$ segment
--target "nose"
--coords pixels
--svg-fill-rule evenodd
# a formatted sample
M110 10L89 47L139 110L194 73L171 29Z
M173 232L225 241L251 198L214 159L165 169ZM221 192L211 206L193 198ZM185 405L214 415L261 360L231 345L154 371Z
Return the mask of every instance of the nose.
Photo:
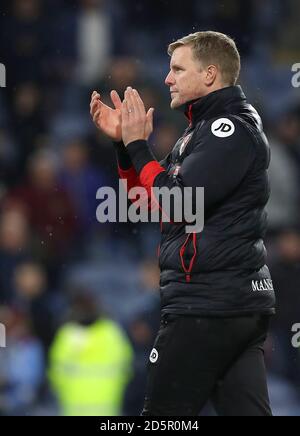
M167 76L165 80L165 84L170 87L171 86L174 84L174 79L172 73L172 71L170 71Z

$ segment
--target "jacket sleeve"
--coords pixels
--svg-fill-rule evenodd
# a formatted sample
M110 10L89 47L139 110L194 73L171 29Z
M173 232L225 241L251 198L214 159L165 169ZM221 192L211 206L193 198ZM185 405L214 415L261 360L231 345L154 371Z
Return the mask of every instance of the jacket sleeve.
M195 199L195 188L204 187L204 203L206 212L221 202L235 190L242 181L255 158L255 146L249 134L241 123L232 117L233 127L231 136L223 137L216 136L212 129L213 119L195 134L193 151L184 160L176 178L168 174L165 170L150 154L145 141L136 141L128 145L127 149L142 184L148 191L152 188L159 188L166 187L170 189L177 187L181 189L183 200L185 193L183 188L188 187L192 188L193 200ZM171 221L174 216L174 210L171 209ZM158 202L161 206L161 198Z
M124 145L123 142L113 143L116 151L118 168L118 173L121 180L126 180L126 184L124 186L128 193L132 188L139 187L144 187L147 191L147 195L146 195L141 198L139 203L145 205L151 210L155 210L158 206L156 202L151 201L150 191L148 191L146 186L142 185L140 178L131 160L131 158ZM163 168L167 168L168 159L168 155L160 164ZM153 156L147 148L148 153L151 154L151 159L155 160ZM134 203L136 201L131 201Z
M118 168L118 172L120 179L127 179L127 188L128 190L136 186L140 186L139 177L133 165L130 157L126 150L125 146L124 146L123 142L113 143L116 151Z

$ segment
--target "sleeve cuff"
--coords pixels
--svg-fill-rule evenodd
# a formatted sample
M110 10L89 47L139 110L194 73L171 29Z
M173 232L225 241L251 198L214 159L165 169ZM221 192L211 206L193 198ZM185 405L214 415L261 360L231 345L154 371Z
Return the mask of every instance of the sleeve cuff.
M123 142L122 141L120 142L114 142L113 144L116 151L118 165L120 169L125 171L130 169L133 165L129 155Z
M135 168L138 174L140 174L140 173L145 166L150 162L154 161L156 162L155 158L149 149L147 143L147 141L143 140L138 140L132 142L128 144L126 148L127 152L130 157L131 161Z

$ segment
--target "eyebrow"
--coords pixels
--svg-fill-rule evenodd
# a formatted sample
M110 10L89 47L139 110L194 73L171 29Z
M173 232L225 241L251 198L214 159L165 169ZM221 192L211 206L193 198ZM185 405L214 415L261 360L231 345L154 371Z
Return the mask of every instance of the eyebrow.
M171 70L173 68L178 68L183 69L183 66L179 64L173 63L175 64L170 64L170 66Z

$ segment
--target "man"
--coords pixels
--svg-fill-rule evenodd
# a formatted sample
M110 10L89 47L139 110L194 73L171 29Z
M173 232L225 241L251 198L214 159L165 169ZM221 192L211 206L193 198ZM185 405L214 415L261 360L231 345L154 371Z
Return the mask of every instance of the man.
M111 95L115 110L105 106L97 93L92 94L91 113L96 126L110 136L117 144L119 171L121 178L127 178L128 188L139 184L149 191L154 187L179 187L184 194L184 187L205 187L205 221L203 232L186 234L184 224L162 223L162 237L160 251L162 318L161 326L150 356L148 383L143 415L198 415L208 399L212 400L218 414L228 416L271 416L266 380L263 351L263 345L267 335L270 316L274 313L275 297L271 278L266 264L266 253L263 241L266 228L266 214L264 209L269 196L269 187L267 173L270 157L268 142L263 132L260 118L254 108L248 104L240 87L235 85L240 71L240 58L234 41L225 35L215 32L197 32L170 44L168 52L171 57L170 70L165 82L171 93L171 108L183 110L189 121L189 126L165 160L160 165L152 156L147 146L147 140L152 130L153 108L146 113L143 103L137 91L127 87L123 104L114 91Z
M58 330L49 351L49 361L48 376L53 392L57 398L62 416L117 416L122 413L123 401L126 387L131 377L132 369L132 349L129 339L120 326L102 312L97 293L90 289L75 286L70 289L70 306L69 319Z

